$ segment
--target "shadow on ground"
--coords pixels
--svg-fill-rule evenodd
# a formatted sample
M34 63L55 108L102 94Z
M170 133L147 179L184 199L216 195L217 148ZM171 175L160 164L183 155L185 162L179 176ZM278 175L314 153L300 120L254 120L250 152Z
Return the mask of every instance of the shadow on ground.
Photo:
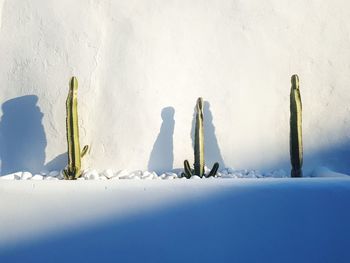
M11 250L0 252L1 262L143 262L202 262L268 262L272 263L319 262L350 262L350 253L348 249L350 242L350 211L349 207L350 187L349 181L331 181L323 183L314 179L302 179L289 181L286 185L280 182L257 184L254 187L239 183L202 199L193 199L161 209L146 212L137 216L118 221L111 218L105 222L87 229L67 232L41 241L35 241L25 245L18 245ZM113 200L121 202L126 200Z
M335 172L342 173L350 175L350 141L344 141L341 143L337 144L326 147L321 148L316 151L310 151L304 145L304 151L303 172L304 176L310 176L314 171L316 169L320 167L326 167ZM269 171L277 169L283 169L289 173L291 168L289 157L289 152L285 159L279 159L277 162L267 163L258 168L259 170L264 171Z

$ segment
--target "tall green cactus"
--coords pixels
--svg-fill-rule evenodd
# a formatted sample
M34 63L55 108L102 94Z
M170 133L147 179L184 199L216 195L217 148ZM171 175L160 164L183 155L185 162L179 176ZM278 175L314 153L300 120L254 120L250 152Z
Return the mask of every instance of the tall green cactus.
M220 165L216 162L208 175L205 174L204 167L204 140L203 117L203 98L198 98L196 106L196 117L195 132L194 155L194 169L191 169L188 161L186 159L184 162L184 173L182 173L182 176L189 178L194 175L197 175L202 178L203 176L208 177L215 176Z
M72 77L70 81L69 93L66 102L66 130L68 149L68 166L63 170L64 178L68 180L74 180L80 177L82 173L81 168L81 159L87 152L89 147L86 145L81 152L80 150L79 135L78 119L77 104L77 96L78 82L76 77Z
M291 82L290 105L290 157L292 169L291 170L291 177L302 177L303 152L302 139L302 105L299 86L299 78L296 74L291 77Z

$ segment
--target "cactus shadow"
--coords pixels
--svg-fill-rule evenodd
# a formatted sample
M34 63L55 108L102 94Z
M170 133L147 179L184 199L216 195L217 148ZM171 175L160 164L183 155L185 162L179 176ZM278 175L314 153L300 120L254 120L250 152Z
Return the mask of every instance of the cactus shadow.
M345 141L345 139L342 143L331 145L322 149L312 152L307 152L304 147L304 155L303 170L306 175L310 174L319 167L326 167L333 171L350 175L350 165L349 161L350 151L350 141Z
M2 115L0 123L0 150L1 170L0 174L3 175L19 171L39 172L44 169L45 155L45 150L47 143L45 132L42 123L43 114L37 105L38 97L34 95L27 95L8 100L2 104Z
M58 155L50 161L45 165L45 170L48 171L52 171L54 170L59 171L64 169L67 164L68 156L67 152L63 153Z
M213 116L210 109L210 103L204 100L203 111L204 119L203 123L204 127L204 145L205 165L210 168L215 162L219 162L220 168L218 169L226 167L220 150L220 149L215 132L215 127L213 123ZM196 107L194 107L194 111L193 116L191 132L192 146L194 149L195 137L196 111Z
M168 171L172 170L173 166L174 157L173 150L173 137L175 122L174 118L175 110L173 107L166 107L162 109L161 115L162 121L159 133L155 142L152 149L149 160L148 165L148 170L157 172L159 174Z
M311 151L304 147L303 166L302 168L303 172L303 176L312 176L320 168L327 168L334 172L350 175L350 165L349 161L350 151L350 141L343 141L343 142L325 147L312 151ZM289 175L291 168L290 160L287 156L284 160L280 160L279 162L271 164L268 168L271 170L271 167L275 168L277 167L286 170Z

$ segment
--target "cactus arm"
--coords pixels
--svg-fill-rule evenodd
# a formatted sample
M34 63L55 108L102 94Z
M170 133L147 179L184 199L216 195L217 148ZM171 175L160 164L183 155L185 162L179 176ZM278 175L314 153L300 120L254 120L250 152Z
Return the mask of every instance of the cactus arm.
M77 95L78 83L76 78L72 77L70 81L70 86L68 96L66 102L66 129L68 149L68 165L66 169L66 172L68 179L77 179L81 174L81 155L79 140L78 114L77 111Z
M182 176L186 177L188 180L192 175L193 177L193 174L189 164L188 160L185 160L184 163L184 173L182 173Z
M81 151L81 158L83 158L85 156L89 149L89 147L90 146L86 145L82 148L84 149Z
M293 75L291 79L291 84L292 84L291 88L290 99L290 157L292 168L291 173L291 177L301 177L302 175L303 154L302 135L302 105L299 86L299 79L297 75Z
M195 135L194 156L194 174L197 175L201 177L204 175L204 141L203 120L203 100L202 98L198 98L196 106L197 111L196 116Z
M219 163L216 162L213 166L211 170L208 175L205 175L205 177L208 177L206 178L213 176L215 176L217 172L219 167Z

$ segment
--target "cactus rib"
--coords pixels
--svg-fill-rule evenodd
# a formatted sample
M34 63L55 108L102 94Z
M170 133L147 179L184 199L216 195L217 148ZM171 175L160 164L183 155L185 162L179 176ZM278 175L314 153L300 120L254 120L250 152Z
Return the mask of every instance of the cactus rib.
M204 173L204 141L203 120L203 100L202 98L198 98L196 106L196 116L195 133L194 154L194 174L200 176L198 177L202 177Z
M290 157L292 169L291 170L291 177L302 177L303 154L302 135L302 105L299 86L299 79L297 75L293 75L291 78L291 82L290 105Z

